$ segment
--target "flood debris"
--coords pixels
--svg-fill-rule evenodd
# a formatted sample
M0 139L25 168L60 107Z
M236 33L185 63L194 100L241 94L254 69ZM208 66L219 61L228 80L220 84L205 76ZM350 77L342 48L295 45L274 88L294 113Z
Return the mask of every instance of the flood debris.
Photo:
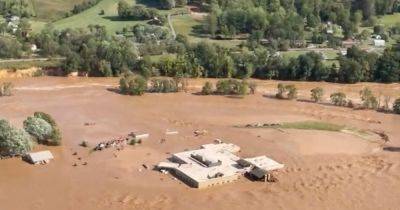
M86 122L85 121L84 126L94 126L97 124L93 122Z
M207 130L195 130L194 133L196 137L199 136L203 136L209 133L208 132Z
M173 131L167 130L165 133L165 135L177 135L180 133L177 131Z
M148 169L150 168L145 164L142 164L142 167L147 170Z
M278 123L253 123L252 124L248 124L244 127L249 128L255 128L270 127L278 127L282 125Z
M383 131L374 130L373 133L377 134L384 142L385 145L387 142L390 142L389 136Z
M83 141L78 145L84 147L88 147L89 145L89 143L88 142L84 140L85 141Z

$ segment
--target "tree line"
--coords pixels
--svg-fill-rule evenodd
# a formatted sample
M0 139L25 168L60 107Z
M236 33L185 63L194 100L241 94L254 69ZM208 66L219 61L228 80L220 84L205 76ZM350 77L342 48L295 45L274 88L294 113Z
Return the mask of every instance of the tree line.
M298 46L304 44L305 35L305 31L317 31L321 33L320 29L328 22L341 27L343 38L349 38L355 36L358 32L359 26L374 26L377 21L377 15L391 14L400 11L400 2L393 0L361 0L357 1L351 0L278 0L208 0L202 2L208 4L210 14L204 26L206 32L210 34L214 37L219 36L230 38L234 37L239 34L246 33L255 39L280 40L289 40L291 46Z
M323 81L347 83L366 82L398 82L400 78L400 43L386 49L382 55L367 52L357 47L348 48L345 56L340 55L338 64L327 65L324 61L324 57L319 53L313 51L294 58L286 59L267 48L259 47L252 50L240 47L228 48L206 42L192 43L188 41L187 37L180 35L174 40L167 29L159 26L138 24L129 29L132 35L128 37L109 36L104 26L92 25L85 30L77 29L54 30L50 26L39 33L26 38L0 37L0 57L20 57L25 53L29 53L30 43L35 43L40 50L39 54L43 56L53 56L57 55L67 57L62 66L62 68L66 74L77 71L82 74L92 76L117 76L127 72L139 73L146 77L157 76L182 77L239 78L249 78L310 81ZM150 56L165 53L172 54L176 56L165 56L154 62Z

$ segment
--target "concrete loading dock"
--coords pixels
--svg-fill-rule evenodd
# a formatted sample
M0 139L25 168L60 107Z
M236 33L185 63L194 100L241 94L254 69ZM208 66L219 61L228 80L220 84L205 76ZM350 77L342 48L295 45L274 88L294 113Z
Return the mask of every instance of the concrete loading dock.
M171 162L162 162L157 165L157 168L161 170L168 170L170 171L181 180L189 185L189 186L197 188L204 188L216 185L232 182L238 179L242 175L249 173L257 177L264 176L270 172L284 167L284 165L277 162L264 156L257 157L253 158L243 159L234 154L240 151L240 149L237 145L224 143L220 143L218 144L210 144L202 145L200 149L173 154L171 158Z

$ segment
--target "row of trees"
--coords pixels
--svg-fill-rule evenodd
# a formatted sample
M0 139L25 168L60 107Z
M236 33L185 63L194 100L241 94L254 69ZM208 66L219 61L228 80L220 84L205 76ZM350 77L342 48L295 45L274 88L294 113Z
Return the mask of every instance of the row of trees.
M53 118L49 115L45 113L41 112L36 112L33 117L28 117L24 122L24 129L19 129L13 126L7 121L3 119L0 120L0 157L9 157L23 155L33 149L35 142L42 144L51 145L61 145L61 133L58 127Z
M263 79L295 80L308 81L324 81L348 83L354 83L362 81L391 82L397 82L400 78L400 44L395 45L391 48L386 49L382 55L366 52L356 47L349 48L346 56L340 56L338 65L334 64L327 66L322 55L315 52L311 52L301 55L297 58L285 59L266 48L259 47L249 51L242 48L227 48L205 42L195 43L190 43L185 36L178 35L176 41L172 39L168 30L163 27L139 24L130 29L132 37L112 37L107 34L105 27L96 25L89 26L87 30L79 29L67 29L58 31L48 27L39 34L34 34L27 39L21 38L0 37L0 58L11 58L20 57L25 53L29 52L30 43L34 43L41 49L39 53L43 56L65 56L66 59L62 67L66 73L77 71L90 76L117 76L125 72L133 72L141 74L146 77L155 76L188 77L238 78L242 79L251 77ZM154 63L147 55L155 55L163 53L173 53L177 56L167 56Z
M119 17L124 19L141 20L147 20L157 18L162 18L162 14L159 14L158 10L154 8L148 8L142 5L136 5L130 6L125 0L121 0L120 2L119 0L117 11L118 9L118 15Z
M210 95L214 94L221 95L246 95L250 93L253 94L255 93L257 87L255 83L248 82L244 80L228 79L222 79L217 82L215 88L214 85L210 82L206 82L203 87L201 93L204 95Z
M250 52L230 50L222 47L204 43L192 44L194 45L186 44L181 45L177 58L170 57L166 57L160 60L155 66L163 76L168 76L185 75L191 77L227 77L244 78L253 77L263 79L296 80L305 81L323 81L349 83L354 83L362 81L391 82L395 82L399 81L400 71L400 49L398 46L388 49L381 55L366 52L356 47L349 48L346 56L340 56L339 61L340 65L332 64L330 67L325 64L322 54L314 52L310 52L288 60L279 56L275 56L262 47Z
M79 4L74 5L73 9L71 10L71 14L74 15L82 12L94 6L100 2L102 0L87 0ZM68 16L69 16L69 14L65 15Z
M0 0L0 15L13 15L21 17L30 17L31 15L29 7L29 1L27 0Z
M123 94L130 95L142 95L146 92L161 93L168 93L181 91L185 91L187 87L187 80L183 78L176 78L172 79L168 78L156 78L151 80L149 85L149 81L144 77L139 75L135 75L131 73L127 73L122 76L119 83L119 92Z
M400 114L400 98L395 100L391 107L391 97L383 97L383 101L381 100L381 96L378 97L377 98L369 88L364 88L359 92L361 104L357 105L352 100L348 99L345 93L341 92L335 92L330 95L330 100L333 105L338 106L346 106L351 108L355 108L372 109L381 111L388 112L392 111L397 114ZM297 89L293 84L285 85L280 83L277 87L277 91L276 98L281 99L287 99L291 100L297 98ZM311 100L317 103L324 101L324 91L320 86L315 88L311 89L310 94Z

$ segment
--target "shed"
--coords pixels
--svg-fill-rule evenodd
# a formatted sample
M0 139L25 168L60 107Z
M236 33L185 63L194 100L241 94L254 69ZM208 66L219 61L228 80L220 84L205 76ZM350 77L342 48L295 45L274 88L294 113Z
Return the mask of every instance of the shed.
M374 39L373 42L374 46L377 47L384 47L385 45L385 40L379 39Z
M33 153L29 153L24 157L26 161L27 161L33 164L45 164L49 163L50 160L54 159L54 157L50 151L46 150L47 151L42 151Z

